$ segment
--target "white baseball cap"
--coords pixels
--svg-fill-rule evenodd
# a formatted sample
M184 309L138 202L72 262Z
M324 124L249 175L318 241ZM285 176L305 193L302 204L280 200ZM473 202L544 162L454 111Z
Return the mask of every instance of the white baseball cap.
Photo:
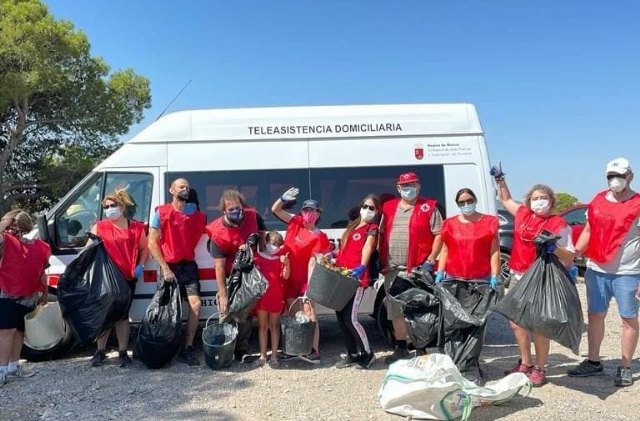
M606 174L613 173L619 174L624 175L631 170L631 166L628 160L624 158L620 157L613 160L608 163L606 167Z

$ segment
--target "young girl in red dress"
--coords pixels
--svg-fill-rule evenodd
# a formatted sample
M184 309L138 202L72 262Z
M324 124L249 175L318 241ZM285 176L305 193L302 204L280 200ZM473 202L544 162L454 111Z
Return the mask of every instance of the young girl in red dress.
M280 316L284 308L284 295L283 284L289 277L289 266L288 253L283 252L284 239L276 230L267 232L265 249L257 254L254 259L255 265L268 281L268 287L265 293L259 300L255 308L259 325L259 338L260 356L256 364L263 367L267 360L267 349L268 335L270 334L272 354L269 363L271 367L278 367L277 353L280 337Z

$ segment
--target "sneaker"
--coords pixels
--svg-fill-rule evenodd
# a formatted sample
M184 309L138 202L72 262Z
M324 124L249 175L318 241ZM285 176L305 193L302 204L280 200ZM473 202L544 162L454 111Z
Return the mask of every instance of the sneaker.
M198 366L200 363L196 355L195 356L195 351L193 347L189 346L190 347L185 347L178 355L178 360L185 363L190 366Z
M100 350L96 350L95 354L93 356L90 360L90 363L92 367L98 367L103 365L105 360L106 360L106 355L104 351Z
M312 351L311 353L304 355L299 355L298 358L311 364L318 365L321 361L319 353L316 351Z
M7 381L7 377L5 373L4 372L0 372L0 388L1 388L5 385Z
M587 359L585 359L575 368L567 371L568 376L573 377L585 377L597 375L603 375L603 367L602 363L595 364Z
M544 385L546 382L546 371L537 366L533 366L526 374L532 384L533 387L538 387Z
M527 373L535 366L531 365L526 365L522 364L522 360L520 359L519 359L517 364L514 365L512 369L508 370L505 371L504 374L507 375L515 373Z
M394 352L390 355L385 358L385 364L389 365L401 359L409 359L411 356L408 350L395 347Z
M293 359L297 358L297 356L287 354L281 351L278 351L277 355L277 359L284 362L289 361Z
M369 353L365 353L361 356L360 361L357 362L359 367L363 369L367 369L372 365L375 360L375 354L372 352L367 352Z
M269 365L272 369L276 369L280 367L280 364L277 358L271 357L268 363Z
M34 376L38 373L35 371L26 369L21 366L19 366L16 370L6 373L6 377L9 378L29 378Z
M119 365L121 368L125 368L130 366L132 365L132 361L127 352L125 351L120 353L119 354Z
M625 387L633 385L633 380L631 370L630 368L618 367L616 373L614 380L615 386L620 387Z
M361 357L358 355L359 356L354 356L350 354L345 354L347 355L341 355L340 357L340 361L339 361L333 366L338 369L348 368L354 366L357 362L358 364Z

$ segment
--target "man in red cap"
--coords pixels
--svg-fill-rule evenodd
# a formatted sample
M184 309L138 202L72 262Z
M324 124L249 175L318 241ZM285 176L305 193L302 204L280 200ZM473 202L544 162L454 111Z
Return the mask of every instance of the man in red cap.
M426 271L433 272L433 267L442 245L440 234L442 223L442 216L437 207L437 202L433 199L418 197L420 187L419 177L413 172L409 172L400 175L397 181L397 190L401 197L386 201L382 207L382 219L380 225L380 234L379 247L382 267L386 269L384 287L387 294L391 283L402 269L408 271L420 266ZM399 359L409 357L407 346L407 330L402 311L399 305L388 298L386 302L388 319L392 321L396 343L394 351L385 361L389 364Z

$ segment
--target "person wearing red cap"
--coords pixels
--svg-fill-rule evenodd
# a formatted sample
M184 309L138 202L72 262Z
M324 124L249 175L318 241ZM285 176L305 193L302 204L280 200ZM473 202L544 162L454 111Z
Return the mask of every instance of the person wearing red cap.
M310 275L315 264L315 255L328 253L331 249L331 245L326 234L320 231L316 225L321 213L321 209L317 201L310 199L303 202L301 213L297 216L284 210L284 204L295 201L299 192L299 188L291 187L280 198L275 201L272 207L272 213L288 225L285 240L284 248L289 252L290 270L289 278L285 288L285 297L289 308L297 298L305 296ZM313 341L313 349L310 354L297 357L312 364L320 364L319 347L319 325L316 317L314 303L306 298L304 304L304 310L312 321L316 321L316 328Z
M399 175L396 188L401 198L391 199L383 204L380 228L379 248L381 263L385 271L384 289L387 294L391 283L402 269L408 271L421 266L425 271L433 272L434 264L442 245L440 234L442 219L436 200L428 198L422 198L418 196L421 185L418 177L413 171ZM396 343L393 354L387 357L385 361L389 364L399 359L409 357L407 346L407 330L402 311L399 305L388 298L386 302L388 319L392 321Z
M640 195L631 189L630 184L633 179L633 173L629 161L624 158L618 158L609 162L606 168L606 174L608 189L597 194L590 203L587 212L588 221L576 244L576 255L584 254L588 258L585 279L587 291L588 317L588 357L575 368L568 371L568 375L574 377L584 377L603 374L603 367L600 358L600 348L605 332L605 320L611 298L615 297L619 315L622 321L621 342L621 360L614 378L614 385L620 387L632 386L631 362L637 345L639 333L638 312L640 294Z

